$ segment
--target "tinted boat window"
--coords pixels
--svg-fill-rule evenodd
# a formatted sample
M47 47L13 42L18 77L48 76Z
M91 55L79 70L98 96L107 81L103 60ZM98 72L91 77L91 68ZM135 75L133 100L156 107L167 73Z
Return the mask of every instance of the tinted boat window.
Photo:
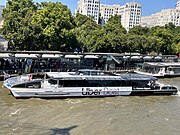
M176 87L172 87L172 90L177 90L177 88Z
M157 85L153 88L157 90L160 89L160 86Z
M30 82L32 83L27 83L26 86L26 88L40 88L41 87L41 83L39 82Z
M92 71L91 73L92 77L93 75L97 75L97 72Z
M62 82L64 87L81 87L82 85L82 80L63 80L63 82Z
M125 80L127 81L123 80L121 82L121 86L132 86L132 81L129 81Z
M149 84L148 83L150 82L146 81L142 81L144 80L140 81L139 80L137 81L132 81L132 87L135 88L148 88L153 87Z
M24 84L21 84L14 86L14 88L25 88L27 86Z
M59 83L63 84L64 87L109 87L124 86L130 86L131 84L132 83L128 84L128 83L124 81L124 82L123 86L121 80L64 80Z
M47 81L49 82L49 83L54 85L57 84L57 80L51 79Z
M166 90L170 87L162 87L162 90Z

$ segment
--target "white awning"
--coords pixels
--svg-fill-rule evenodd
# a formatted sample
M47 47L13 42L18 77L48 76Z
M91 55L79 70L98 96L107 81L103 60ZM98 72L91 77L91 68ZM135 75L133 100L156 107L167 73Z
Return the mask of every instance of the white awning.
M153 59L153 56L146 56L144 57L142 58L144 59Z
M15 54L15 58L37 58L37 54Z
M0 58L9 58L9 54L7 53L0 53Z
M43 53L42 58L60 58L60 55L58 54L44 54Z
M132 56L131 59L140 59L140 56Z
M81 58L81 55L65 55L65 58Z
M89 58L94 59L98 59L98 56L92 55L85 55L84 58Z
M127 59L131 57L129 56L123 56L123 59Z
M158 56L157 56L153 59L162 59L162 57Z

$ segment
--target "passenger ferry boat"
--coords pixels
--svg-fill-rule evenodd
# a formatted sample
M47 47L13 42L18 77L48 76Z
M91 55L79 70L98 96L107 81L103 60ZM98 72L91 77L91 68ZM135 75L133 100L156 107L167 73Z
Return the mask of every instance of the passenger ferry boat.
M137 74L125 74L117 75L110 73L94 70L80 70L77 72L47 72L41 75L39 74L32 74L22 75L10 78L4 81L4 86L8 88L14 97L19 98L28 98L32 97L49 98L56 98L79 97L96 97L117 96L141 95L173 95L177 93L177 88L173 86L168 85L164 85L156 82L157 78L150 76L141 75Z
M176 62L169 63L165 62L146 62L142 64L138 64L137 69L134 71L137 73L146 75L150 75L156 77L162 78L171 77L180 77L180 63Z

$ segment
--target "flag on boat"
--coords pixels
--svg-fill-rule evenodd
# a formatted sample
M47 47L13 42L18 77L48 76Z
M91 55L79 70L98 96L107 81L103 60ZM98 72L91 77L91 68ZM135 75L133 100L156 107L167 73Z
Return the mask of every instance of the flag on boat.
M9 74L4 71L3 72L4 76L4 80L8 79L10 76Z

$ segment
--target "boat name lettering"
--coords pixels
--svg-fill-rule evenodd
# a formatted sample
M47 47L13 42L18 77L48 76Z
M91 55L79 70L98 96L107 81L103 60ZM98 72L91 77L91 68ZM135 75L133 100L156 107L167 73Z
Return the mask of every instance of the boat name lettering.
M108 88L104 88L103 95L119 95L120 91L119 93L120 89L118 88L110 88L112 89Z
M96 89L86 88L82 88L82 95L100 95L101 89Z
M120 89L116 87L112 88L109 88L105 87L103 91L105 92L108 91L113 91L111 92L115 91L114 92L120 91Z
M107 95L119 95L121 90L121 89L116 87L112 88L105 87L103 88L82 88L82 95L102 95L100 94Z

